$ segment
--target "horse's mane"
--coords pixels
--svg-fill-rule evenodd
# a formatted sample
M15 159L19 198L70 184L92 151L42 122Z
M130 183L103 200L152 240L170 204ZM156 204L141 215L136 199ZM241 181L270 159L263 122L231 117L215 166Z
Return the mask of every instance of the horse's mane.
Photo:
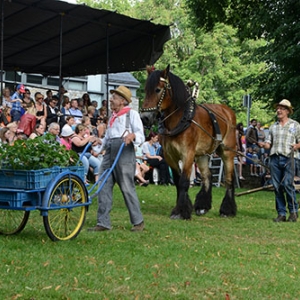
M181 107L185 104L189 96L190 96L184 83L179 77L174 74L170 72L169 71L168 78L169 82L171 86L172 92L172 101L176 106ZM151 73L148 77L145 88L146 96L148 99L154 93L158 85L160 78L163 77L163 72L159 70L156 70Z

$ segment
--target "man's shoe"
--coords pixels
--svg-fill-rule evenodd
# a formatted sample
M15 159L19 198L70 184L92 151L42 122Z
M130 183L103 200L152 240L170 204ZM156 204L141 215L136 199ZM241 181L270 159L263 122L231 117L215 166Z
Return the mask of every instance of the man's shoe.
M88 231L106 231L111 229L104 227L100 225L95 225L97 226L88 229Z
M275 222L285 222L286 220L286 216L282 215L278 215L278 217L272 220Z
M143 231L144 227L144 222L139 223L141 224L134 225L131 229L132 232L136 232Z
M290 213L288 220L290 222L296 222L298 217L298 213Z

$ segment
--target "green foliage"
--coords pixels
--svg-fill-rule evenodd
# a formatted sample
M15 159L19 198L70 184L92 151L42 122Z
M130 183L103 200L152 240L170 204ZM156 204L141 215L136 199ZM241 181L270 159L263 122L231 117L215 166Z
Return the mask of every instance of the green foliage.
M170 220L169 215L175 203L175 188L150 185L146 188L136 187L145 221L145 231L141 233L132 233L128 213L120 189L116 186L114 190L114 201L111 216L113 230L105 232L87 232L88 227L96 226L97 200L90 206L84 228L75 240L54 243L47 237L39 211L32 212L26 227L20 234L12 236L0 235L1 262L0 266L1 278L0 282L2 299L147 299L199 299L203 300L226 299L226 293L231 300L246 299L299 299L299 223L273 223L272 218L276 216L274 197L274 192L259 192L237 198L238 212L236 218L219 218L219 208L225 192L224 188L213 188L213 206L211 211L203 217L192 216L192 221ZM190 195L193 200L199 189L195 187L189 190Z
M56 141L54 136L48 133L46 135L38 137L34 139L22 140L18 140L14 142L14 145L4 144L0 147L1 169L26 170L36 170L55 166L66 167L72 165L76 165L79 159L78 154L71 150L67 150L66 148Z
M194 28L201 27L209 31L213 30L215 25L219 22L223 22L231 25L238 29L238 36L242 39L256 39L263 38L267 41L267 45L262 45L257 50L253 59L256 59L267 64L267 69L262 73L254 74L250 77L250 81L258 83L254 91L256 97L272 104L278 102L284 98L288 98L296 109L294 118L300 119L300 107L298 99L300 92L300 71L299 67L300 61L299 49L300 31L300 23L296 21L300 19L300 2L296 0L287 0L279 1L267 0L263 1L257 0L250 1L246 0L219 0L215 1L197 0L186 0L188 6L192 15Z

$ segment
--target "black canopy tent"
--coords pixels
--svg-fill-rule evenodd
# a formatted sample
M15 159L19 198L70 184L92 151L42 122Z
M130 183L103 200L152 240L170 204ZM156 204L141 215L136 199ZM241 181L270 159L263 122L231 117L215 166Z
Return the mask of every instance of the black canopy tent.
M85 5L77 5L55 0L1 0L1 70L9 71L10 70L47 75L58 75L62 77L115 73L132 71L142 69L148 64L153 64L162 55L164 43L170 39L170 31L168 26L154 24L148 21L134 19L111 11L94 9Z

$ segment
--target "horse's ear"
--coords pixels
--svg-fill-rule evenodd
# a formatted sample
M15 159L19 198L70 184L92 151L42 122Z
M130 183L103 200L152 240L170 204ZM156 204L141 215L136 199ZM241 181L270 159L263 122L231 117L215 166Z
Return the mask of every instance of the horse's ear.
M168 77L170 69L170 65L169 64L163 72L163 77L166 79Z
M155 69L155 67L153 66L147 65L146 68L146 70L149 76Z

